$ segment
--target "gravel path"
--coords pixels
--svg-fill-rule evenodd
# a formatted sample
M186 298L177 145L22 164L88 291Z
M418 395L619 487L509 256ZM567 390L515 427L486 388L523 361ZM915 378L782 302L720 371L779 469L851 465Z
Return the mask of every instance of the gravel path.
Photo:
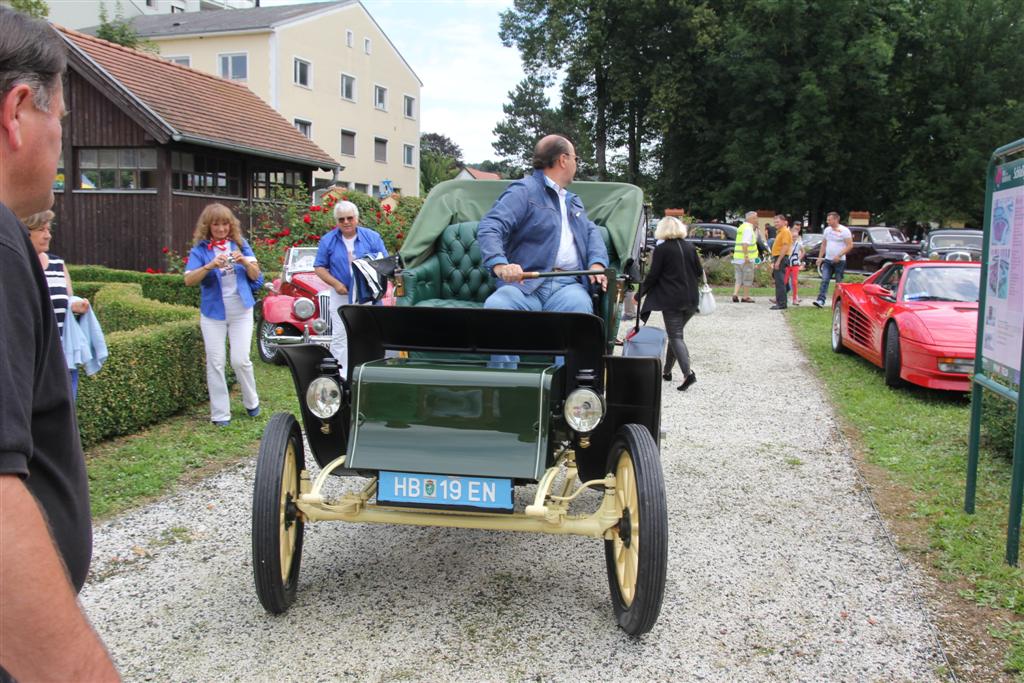
M944 660L919 592L920 577L901 562L859 479L832 412L778 311L721 302L714 316L694 319L686 330L699 382L684 394L665 384L662 455L669 499L670 549L666 600L657 626L641 640L630 639L613 625L601 542L590 539L523 534L330 523L307 525L298 599L290 611L279 617L265 615L254 594L250 555L250 503L255 463L246 461L171 497L97 526L92 576L81 599L127 681L499 680L924 681L942 679ZM788 368L782 385L749 368Z

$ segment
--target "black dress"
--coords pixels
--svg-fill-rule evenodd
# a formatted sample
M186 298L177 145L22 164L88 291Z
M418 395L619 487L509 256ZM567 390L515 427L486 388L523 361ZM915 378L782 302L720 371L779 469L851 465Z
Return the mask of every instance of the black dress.
M702 268L696 249L692 244L682 239L668 239L655 247L650 269L639 290L640 297L644 297L641 313L645 321L651 312L670 310L697 312L699 300L699 285Z

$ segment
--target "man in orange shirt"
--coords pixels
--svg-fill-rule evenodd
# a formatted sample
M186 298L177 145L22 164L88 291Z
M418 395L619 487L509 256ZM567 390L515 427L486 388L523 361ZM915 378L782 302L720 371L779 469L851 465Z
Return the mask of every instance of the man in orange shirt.
M787 308L785 277L786 268L793 245L793 239L788 227L789 223L788 218L785 214L777 214L775 218L776 234L771 250L772 259L772 270L775 287L775 300L771 310L782 310Z

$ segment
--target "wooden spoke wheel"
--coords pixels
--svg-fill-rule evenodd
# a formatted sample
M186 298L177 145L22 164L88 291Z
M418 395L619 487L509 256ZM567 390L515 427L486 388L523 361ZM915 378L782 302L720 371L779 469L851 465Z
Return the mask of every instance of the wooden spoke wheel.
M300 473L304 468L304 454L301 430L295 418L289 413L276 413L265 428L258 455L253 500L252 525L252 555L256 591L261 603L268 612L279 614L287 610L294 601L299 573L304 528L302 519L296 504L299 494Z
M620 627L631 635L640 635L650 630L658 618L663 600L666 579L668 534L666 498L658 447L648 430L641 425L627 424L620 429L609 452L608 468L615 476L615 500L620 519L612 539L605 541L606 564L613 606Z

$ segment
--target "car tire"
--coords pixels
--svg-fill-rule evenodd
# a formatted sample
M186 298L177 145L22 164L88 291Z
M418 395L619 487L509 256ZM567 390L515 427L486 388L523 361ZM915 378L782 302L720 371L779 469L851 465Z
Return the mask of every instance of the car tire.
M611 446L608 457L608 470L616 476L614 497L620 516L619 523L613 528L614 538L605 541L606 566L613 606L619 626L630 635L637 636L649 631L657 620L663 601L667 570L668 527L665 488L658 447L650 432L642 425L628 424L621 427Z
M849 351L842 341L842 317L841 300L837 299L833 304L833 308L831 330L831 348L834 353L846 353Z
M884 375L886 385L890 387L897 387L901 386L902 382L900 375L901 371L901 357L900 334L896 323L890 322L885 333L884 354Z
M272 337L275 324L266 320L260 311L256 316L256 343L258 355L263 362L276 365L283 365L286 361L276 346L268 344L268 340Z
M290 413L276 413L269 421L264 431L259 450L255 478L252 512L252 558L256 591L261 604L270 613L281 614L291 606L295 598L301 561L304 527L302 518L295 504L299 495L301 473L304 469L303 439L298 423Z

